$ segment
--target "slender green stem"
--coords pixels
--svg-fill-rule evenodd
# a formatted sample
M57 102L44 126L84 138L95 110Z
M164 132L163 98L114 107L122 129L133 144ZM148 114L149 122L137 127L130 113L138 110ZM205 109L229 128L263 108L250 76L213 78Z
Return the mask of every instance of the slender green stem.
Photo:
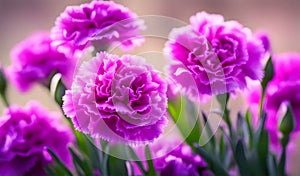
M230 112L227 106L228 105L229 97L230 99L230 94L228 93L224 94L221 94L216 97L219 103L220 103L221 109L224 113L223 112L222 118L226 123L228 127L230 136L232 139L233 135L233 131L232 124L230 117Z
M225 105L224 114L223 113L223 118L225 121L227 125L229 130L229 134L232 139L233 136L232 123L230 118L229 115L229 110L227 109L227 105Z
M285 176L286 174L285 168L286 162L286 147L287 146L283 147L281 156L280 159L279 166L278 170L279 168L278 175L281 176Z
M108 172L107 167L108 169L107 165L108 167L108 160L109 154L108 154L110 149L109 146L109 145L108 143L105 147L104 145L104 151L102 153L103 158L102 163L102 167L101 165L102 170L102 174L105 176L108 176Z
M282 148L282 152L279 163L279 167L278 170L279 168L278 174L279 172L279 176L285 176L286 174L286 169L285 171L286 163L286 152L287 146L290 140L290 136L288 135L284 135L281 139L281 143L283 150Z
M1 97L6 107L9 107L10 105L8 101L7 96L5 94L1 94Z
M260 101L259 106L259 117L261 117L263 108L263 104L265 99L265 89L262 89Z

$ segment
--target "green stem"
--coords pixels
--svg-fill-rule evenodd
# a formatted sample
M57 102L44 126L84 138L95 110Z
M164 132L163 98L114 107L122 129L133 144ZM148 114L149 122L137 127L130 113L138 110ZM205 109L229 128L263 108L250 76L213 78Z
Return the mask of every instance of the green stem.
M10 105L8 101L7 96L5 94L1 94L1 97L6 107L9 107Z
M229 116L229 110L227 109L227 105L225 105L224 114L223 113L223 118L225 121L227 125L229 130L230 138L234 137L233 136L232 124L231 120Z
M100 144L102 149L101 153L102 157L101 162L101 167L100 165L102 173L103 176L107 176L109 175L108 170L108 163L109 153L110 147L108 143L106 144Z
M279 171L278 172L279 176L285 176L286 174L285 170L286 162L286 152L287 146L289 142L290 138L289 135L284 135L282 139L281 138L281 143L283 150L282 148L282 152L279 163L279 168L278 166Z
M286 147L283 147L282 153L280 158L279 167L278 175L280 176L284 176L286 175L285 172L286 174L285 170L286 156Z
M228 100L229 102L230 94L228 93L224 93L226 94L221 94L216 97L221 107L221 111L222 109L224 113L223 112L222 118L226 123L228 127L230 136L231 139L233 136L233 132L232 123L230 117L230 112L227 106L228 104Z
M263 105L265 97L265 90L263 87L261 94L261 96L259 106L259 117L261 117L263 108Z

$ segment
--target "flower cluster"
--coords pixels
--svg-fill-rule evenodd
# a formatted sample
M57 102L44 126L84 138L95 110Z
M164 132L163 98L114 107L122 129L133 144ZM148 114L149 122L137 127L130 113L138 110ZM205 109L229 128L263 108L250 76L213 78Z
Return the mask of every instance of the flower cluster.
M167 86L158 73L143 62L143 58L126 55L120 58L118 56L105 53L99 53L96 57L89 61L82 64L75 78L71 89L66 92L63 108L66 115L71 118L75 126L78 130L96 137L100 137L113 142L119 142L131 144L148 143L159 137L166 125L167 120L166 118L167 100L166 96Z
M45 175L44 168L46 164L52 161L52 159L46 149L46 147L50 148L58 154L67 165L71 166L71 158L68 152L67 146L73 142L73 135L70 128L61 124L59 116L46 110L37 103L30 101L24 109L19 107L20 106L13 105L8 109L0 119L0 169L1 175L7 176L18 175Z
M190 18L190 25L171 30L164 49L164 54L169 56L165 75L146 63L145 59L136 55L111 55L106 49L119 45L125 51L141 44L143 40L142 31L146 29L143 21L127 8L112 1L93 0L81 5L67 7L56 20L55 25L50 32L38 32L27 38L12 50L12 65L6 69L0 65L0 95L8 109L0 119L0 175L142 175L189 175L193 176L232 175L287 175L296 138L300 133L300 75L296 74L300 67L300 54L292 53L273 55L269 38L265 33L254 33L236 21L225 21L222 15L200 12ZM6 75L12 84L24 92L36 83L47 87L65 115L67 124L63 124L59 115L49 112L37 103L29 102L25 108L10 104L7 94L7 86ZM248 92L242 95L247 101L247 112L239 112L237 118L233 118L229 104L235 103L231 96L246 88ZM205 101L217 102L220 107L210 107L209 113L201 106ZM263 70L263 59L270 55L266 65Z

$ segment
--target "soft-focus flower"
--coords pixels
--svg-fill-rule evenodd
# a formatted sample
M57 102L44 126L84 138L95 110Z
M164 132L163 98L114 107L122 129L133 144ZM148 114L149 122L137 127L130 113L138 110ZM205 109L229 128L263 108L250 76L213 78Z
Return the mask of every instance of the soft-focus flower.
M262 41L252 36L251 31L235 21L225 21L221 15L212 15L202 12L190 18L190 25L185 27L173 29L169 36L169 41L166 43L165 52L172 57L169 67L169 73L177 82L182 88L183 93L192 97L199 97L199 94L220 94L228 92L234 92L238 89L242 89L246 87L246 77L256 80L260 80L263 75L261 60L265 53Z
M120 57L102 52L91 60L82 64L74 80L71 90L68 90L63 98L64 102L63 107L65 114L72 119L76 129L82 132L90 134L94 137L99 137L112 142L120 142L128 144L135 144L148 143L159 137L167 123L166 115L167 101L166 95L167 85L161 77L159 73L155 71L149 66L145 64L143 58L128 55Z
M130 49L135 46L140 45L144 38L141 35L141 31L145 28L142 20L138 20L137 15L133 13L127 8L119 4L117 4L112 1L103 1L93 0L91 2L77 6L68 6L63 13L56 19L55 26L52 30L52 38L56 41L54 45L64 47L64 45L72 44L78 48L83 48L88 45L93 44L98 51L103 50L115 43L120 44L123 49Z
M300 75L296 74L300 68L300 54L294 53L284 53L286 54L275 55L272 57L274 65L274 77L269 83L266 89L266 94L264 108L267 113L266 128L269 132L270 136L272 150L280 156L282 148L280 143L280 139L282 135L279 129L279 124L287 110L287 105L290 104L296 121L296 128L292 133L290 137L290 142L287 149L287 155L288 157L287 162L289 163L291 157L294 150L294 139L299 138L300 122ZM254 126L258 126L255 122L258 122L258 111L259 103L261 96L261 88L260 83L257 82L253 83L253 81L250 86L245 95L246 100L249 106L255 120L254 121ZM287 166L289 167L288 163Z
M250 109L249 110L251 113L252 120L252 124L255 129L259 126L259 116L260 104L262 89L260 81L255 80L255 81L248 79L247 80L247 90L246 88L243 92L242 90L242 94L245 100L246 107Z
M59 116L44 109L38 104L31 101L24 109L14 105L9 108L0 119L0 171L1 175L6 176L29 175L45 175L43 169L47 163L52 161L51 157L45 148L47 147L51 148L66 164L70 166L71 162L68 152L67 145L72 142L73 138L72 130L69 128L61 124Z
M193 154L192 150L191 150L190 146L183 144L178 145L177 147L171 150L169 148L171 144L165 144L167 145L163 145L159 148L154 149L153 152L160 153L166 153L165 155L160 157L153 160L155 168L162 176L174 176L178 175L189 176L199 176L197 175L209 176L213 175L213 173L207 169L207 165L205 161L198 155ZM166 152L166 150L168 151L170 150L170 152Z
M193 176L197 175L204 176L210 176L214 175L208 168L208 166L204 160L198 154L194 154L190 146L182 142L178 137L178 135L163 139L160 139L149 145L154 166L155 170L162 176L170 176L185 175L187 176L191 175ZM135 151L139 157L143 164L145 169L147 169L147 163L144 152L144 147L139 148L135 148ZM132 162L133 166L134 174L138 176L142 174L141 170L135 162Z
M38 83L42 84L46 86L49 84L49 78L54 72L61 73L63 77L63 81L68 85L70 85L72 80L75 63L76 59L74 57L73 53L64 53L58 52L56 48L52 47L49 33L45 32L37 32L32 35L14 47L11 53L12 64L7 70L7 75L12 83L22 92L27 91L34 83Z
M296 122L296 126L295 131L300 131L300 75L296 74L300 69L300 54L294 53L285 53L287 54L276 55L273 57L275 76L269 84L266 91L266 108L268 111L268 117L266 126L270 131L274 131L274 138L271 133L271 139L276 138L275 131L278 131L278 124L283 116L287 107L288 102L291 105L293 113L295 117Z

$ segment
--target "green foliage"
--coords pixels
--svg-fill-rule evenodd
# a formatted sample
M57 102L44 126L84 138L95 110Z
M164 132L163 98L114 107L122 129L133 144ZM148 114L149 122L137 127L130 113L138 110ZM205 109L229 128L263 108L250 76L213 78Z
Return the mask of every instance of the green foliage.
M4 103L8 108L9 104L6 94L7 86L7 81L4 73L0 65L0 95Z
M273 79L274 75L274 67L271 55L267 62L265 67L264 70L265 75L264 76L261 83L263 90L265 90L269 81Z
M55 173L55 175L61 175L72 176L72 173L68 168L59 158L55 153L54 151L53 151L49 148L47 148L47 150L55 162L55 165L50 166L49 170L48 168L47 171L49 173ZM56 168L55 166L56 164Z
M156 170L155 170L152 158L150 149L148 145L146 145L145 149L145 153L147 161L148 166L148 170L146 175L149 176L153 176L157 175Z
M200 135L200 123L197 110L194 104L189 100L185 97L178 96L176 100L170 101L168 103L168 111L171 117L176 124L177 127L188 145L193 146L194 143L199 141Z

